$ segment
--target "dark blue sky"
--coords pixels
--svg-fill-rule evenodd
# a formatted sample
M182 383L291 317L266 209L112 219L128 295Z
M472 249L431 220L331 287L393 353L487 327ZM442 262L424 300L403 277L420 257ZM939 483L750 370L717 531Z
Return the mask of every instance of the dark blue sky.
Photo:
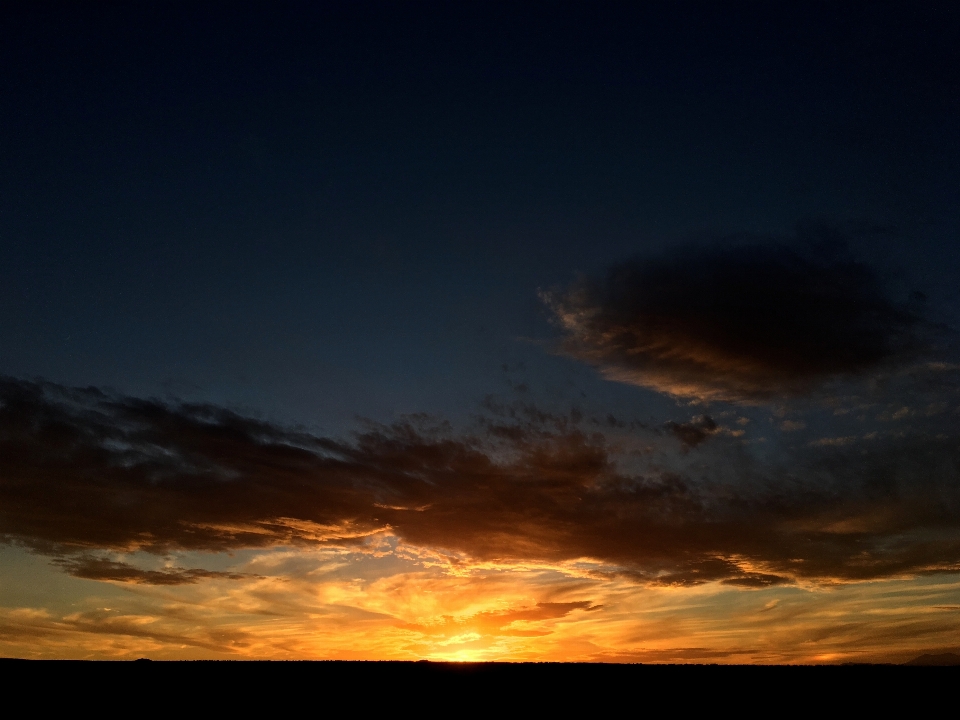
M226 403L337 431L350 427L356 414L384 420L415 411L451 416L473 412L485 394L508 392L507 380L529 383L542 399L596 404L644 415L654 393L603 381L587 366L547 352L557 333L537 293L631 256L738 234L792 235L798 223L820 219L842 230L858 257L872 264L893 295L926 292L931 319L957 323L960 306L957 239L960 178L960 59L957 52L958 14L945 4L810 3L786 12L779 4L653 4L641 11L619 3L562 9L555 4L203 4L158 3L75 5L26 3L4 8L0 35L0 374Z

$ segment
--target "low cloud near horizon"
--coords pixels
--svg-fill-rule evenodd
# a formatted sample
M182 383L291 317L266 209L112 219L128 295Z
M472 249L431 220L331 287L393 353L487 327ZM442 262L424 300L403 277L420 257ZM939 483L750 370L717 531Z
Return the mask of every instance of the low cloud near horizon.
M501 563L595 561L607 573L650 585L688 585L714 581L747 588L801 582L827 583L903 576L960 569L960 415L956 410L958 369L934 366L911 375L908 396L920 398L918 387L932 387L946 405L913 409L891 420L872 410L888 430L815 439L804 429L783 434L792 442L764 455L729 419L698 418L641 432L643 443L630 445L629 434L581 416L552 414L528 405L488 405L488 413L470 433L416 419L367 428L348 441L324 437L246 417L212 405L172 404L7 377L0 385L0 533L6 540L34 550L80 578L151 584L183 584L231 574L190 568L144 569L119 561L116 554L143 552L159 556L182 551L230 552L241 549L298 546L362 548L376 534L391 533L410 546L457 554L468 561Z

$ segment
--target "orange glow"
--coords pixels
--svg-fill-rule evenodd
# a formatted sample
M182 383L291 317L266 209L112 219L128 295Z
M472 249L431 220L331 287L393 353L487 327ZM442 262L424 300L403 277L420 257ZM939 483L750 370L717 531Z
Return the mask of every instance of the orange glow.
M842 585L737 589L715 583L689 587L649 587L621 579L604 567L587 561L549 565L476 563L401 544L389 536L378 537L363 549L276 550L250 555L237 568L252 575L242 580L215 579L172 587L86 581L63 576L33 556L19 555L24 582L60 582L60 595L70 600L57 607L13 607L7 597L0 619L0 654L19 657L154 658L391 659L652 662L831 662L904 659L925 648L951 646L960 630L960 582L948 576Z

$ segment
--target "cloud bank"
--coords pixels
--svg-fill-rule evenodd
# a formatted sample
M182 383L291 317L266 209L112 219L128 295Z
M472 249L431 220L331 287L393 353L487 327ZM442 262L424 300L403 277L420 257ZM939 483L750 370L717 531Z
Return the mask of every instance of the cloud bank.
M411 422L371 427L348 442L292 430L208 405L177 405L7 378L0 385L0 535L50 557L74 575L125 582L173 584L202 581L208 571L177 568L140 572L103 553L143 551L161 556L176 551L331 545L360 548L376 533L391 533L410 545L450 552L477 561L554 563L589 558L606 568L596 571L656 584L694 584L713 580L748 587L803 581L830 582L960 569L960 442L957 409L949 407L908 432L891 433L882 443L857 437L846 443L805 445L792 454L762 460L737 438L716 433L715 420L704 418L672 429L676 439L649 430L650 442L681 442L687 466L645 460L577 417L560 417L536 410L488 416L472 434Z
M601 368L607 377L689 399L749 401L801 393L829 378L860 373L903 358L918 346L919 317L914 308L892 302L869 267L848 257L839 243L761 243L732 238L708 248L680 250L658 258L638 259L616 265L602 278L585 278L564 291L542 294L564 332L563 352Z

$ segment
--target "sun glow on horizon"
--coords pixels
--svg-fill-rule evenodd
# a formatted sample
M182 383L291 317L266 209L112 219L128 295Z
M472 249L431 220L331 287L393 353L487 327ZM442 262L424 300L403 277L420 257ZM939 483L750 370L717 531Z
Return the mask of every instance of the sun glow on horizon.
M688 662L833 662L889 658L892 644L870 644L878 627L899 640L892 648L906 656L916 650L916 622L925 623L925 634L948 646L960 626L958 613L935 608L957 607L960 582L949 576L841 585L821 588L781 587L743 590L711 582L689 587L654 587L585 571L574 564L529 567L457 561L455 570L437 562L436 551L426 551L422 563L410 547L392 544L390 551L371 541L374 550L330 549L310 552L281 550L251 553L234 569L250 573L249 579L207 581L172 587L104 583L63 577L41 560L10 548L26 571L22 582L51 581L54 574L74 598L58 607L6 609L0 615L0 652L7 656L109 658L142 656L160 658L389 659L465 662L510 661Z

